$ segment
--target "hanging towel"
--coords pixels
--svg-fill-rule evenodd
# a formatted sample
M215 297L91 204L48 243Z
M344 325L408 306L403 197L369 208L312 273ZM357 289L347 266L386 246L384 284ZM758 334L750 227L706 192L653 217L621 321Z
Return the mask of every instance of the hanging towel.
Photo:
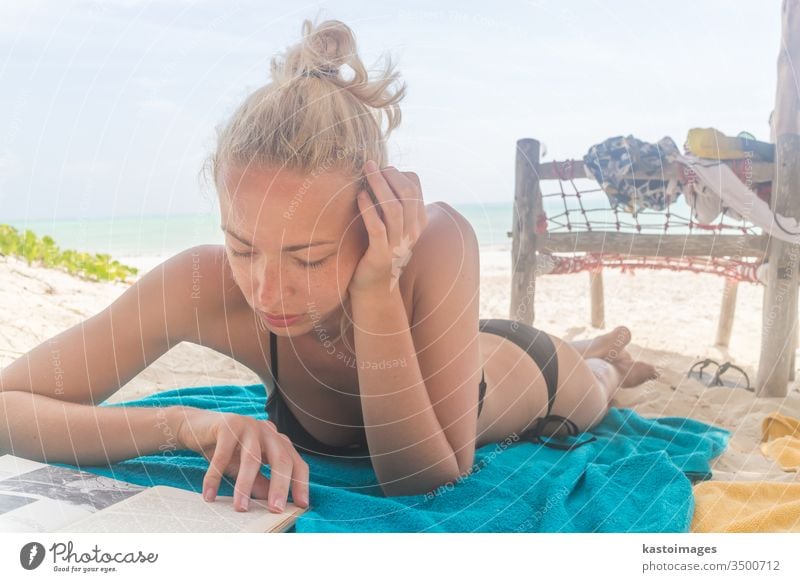
M749 533L766 532L781 533L800 532L800 483L792 483L757 481L708 481L694 485L695 511L691 525L691 532L706 533L714 532L721 533Z
M310 467L310 509L300 517L291 531L308 532L688 532L694 509L691 482L711 478L710 461L723 452L731 435L727 430L687 418L673 417L646 419L630 409L612 408L602 422L589 432L598 440L567 453L510 437L477 449L471 475L420 495L384 497L369 459L330 458L301 452ZM209 463L194 451L166 451L99 467L79 467L85 470L142 485L164 484L199 492ZM220 386L177 389L107 406L168 406L178 404L265 418L265 386L259 384L244 386ZM224 477L218 494L232 496L234 480ZM563 438L564 443L584 439L583 435ZM260 470L269 478L267 464Z
M762 442L760 446L762 453L768 457L776 460L784 471L791 472L796 472L800 470L800 420L775 412L765 417L762 422Z
M686 169L687 184L681 186L687 203L692 208L695 219L702 223L711 223L723 210L733 219L743 219L758 227L771 236L790 243L800 244L800 223L796 219L773 212L768 204L743 182L727 164L718 161L701 158L690 154L675 156L671 159L684 165Z

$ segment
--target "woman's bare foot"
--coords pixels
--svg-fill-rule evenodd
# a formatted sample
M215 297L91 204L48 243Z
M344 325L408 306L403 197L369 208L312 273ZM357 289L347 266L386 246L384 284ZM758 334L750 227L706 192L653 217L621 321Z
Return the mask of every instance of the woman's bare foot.
M648 380L658 378L659 374L653 366L645 362L634 360L630 354L625 350L621 350L615 359L607 361L618 370L620 377L620 387L625 388L638 386Z
M631 340L631 332L626 326L618 326L609 332L588 340L581 340L570 342L573 347L581 354L584 359L591 358L599 358L611 362L617 359Z
M630 354L625 348L631 341L631 331L625 326L618 326L611 331L590 340L581 340L571 343L581 354L584 359L595 358L601 359L613 365L619 373L620 379L619 386L625 388L637 386L650 379L658 378L659 374L653 366L644 362L634 360Z

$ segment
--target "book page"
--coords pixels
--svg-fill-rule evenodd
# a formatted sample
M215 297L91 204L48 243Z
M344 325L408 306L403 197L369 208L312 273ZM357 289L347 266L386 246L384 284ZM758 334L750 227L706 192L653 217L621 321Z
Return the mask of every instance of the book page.
M87 472L57 466L4 454L0 459L0 532L48 532L74 521L82 519L146 490L144 487Z
M263 532L279 532L290 528L298 516L307 510L288 502L285 512L278 514L267 509L266 501L251 498L248 511L240 513L233 508L233 496L217 496L214 502L205 502L199 493L166 486L155 486L142 493L58 530L60 532L87 532L100 533L115 532L138 533L216 533Z

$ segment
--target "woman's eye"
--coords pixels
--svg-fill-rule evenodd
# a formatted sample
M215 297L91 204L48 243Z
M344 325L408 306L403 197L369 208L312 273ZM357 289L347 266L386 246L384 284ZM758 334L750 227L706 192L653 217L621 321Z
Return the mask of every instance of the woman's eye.
M302 265L307 268L316 269L320 267L327 259L327 256L325 259L317 260L319 261L310 262L298 261Z
M327 259L327 257L318 261L308 262L302 261L298 259L297 260L300 265L306 268L315 269L319 268ZM231 249L230 250L231 255L235 257L240 257L244 258L253 256L253 251L241 252Z

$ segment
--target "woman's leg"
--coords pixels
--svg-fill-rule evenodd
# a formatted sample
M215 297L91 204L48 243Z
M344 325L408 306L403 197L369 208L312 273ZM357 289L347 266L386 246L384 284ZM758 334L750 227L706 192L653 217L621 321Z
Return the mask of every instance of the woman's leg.
M558 359L558 386L551 414L563 416L575 423L581 431L589 430L603 420L608 411L609 404L620 387L629 387L638 385L658 375L654 367L643 362L634 361L624 348L631 339L628 331L627 341L619 341L614 348L618 352L614 360L608 361L609 354L602 354L602 350L598 351L596 344L592 349L602 357L585 358L571 343L552 336ZM554 436L564 436L568 434L567 427L559 428L559 423L553 421L545 427L545 435ZM541 416L547 411L543 410Z
M626 326L619 326L611 331L591 339L570 341L570 344L585 358L602 358L610 361L616 359L620 351L631 341L631 332Z

